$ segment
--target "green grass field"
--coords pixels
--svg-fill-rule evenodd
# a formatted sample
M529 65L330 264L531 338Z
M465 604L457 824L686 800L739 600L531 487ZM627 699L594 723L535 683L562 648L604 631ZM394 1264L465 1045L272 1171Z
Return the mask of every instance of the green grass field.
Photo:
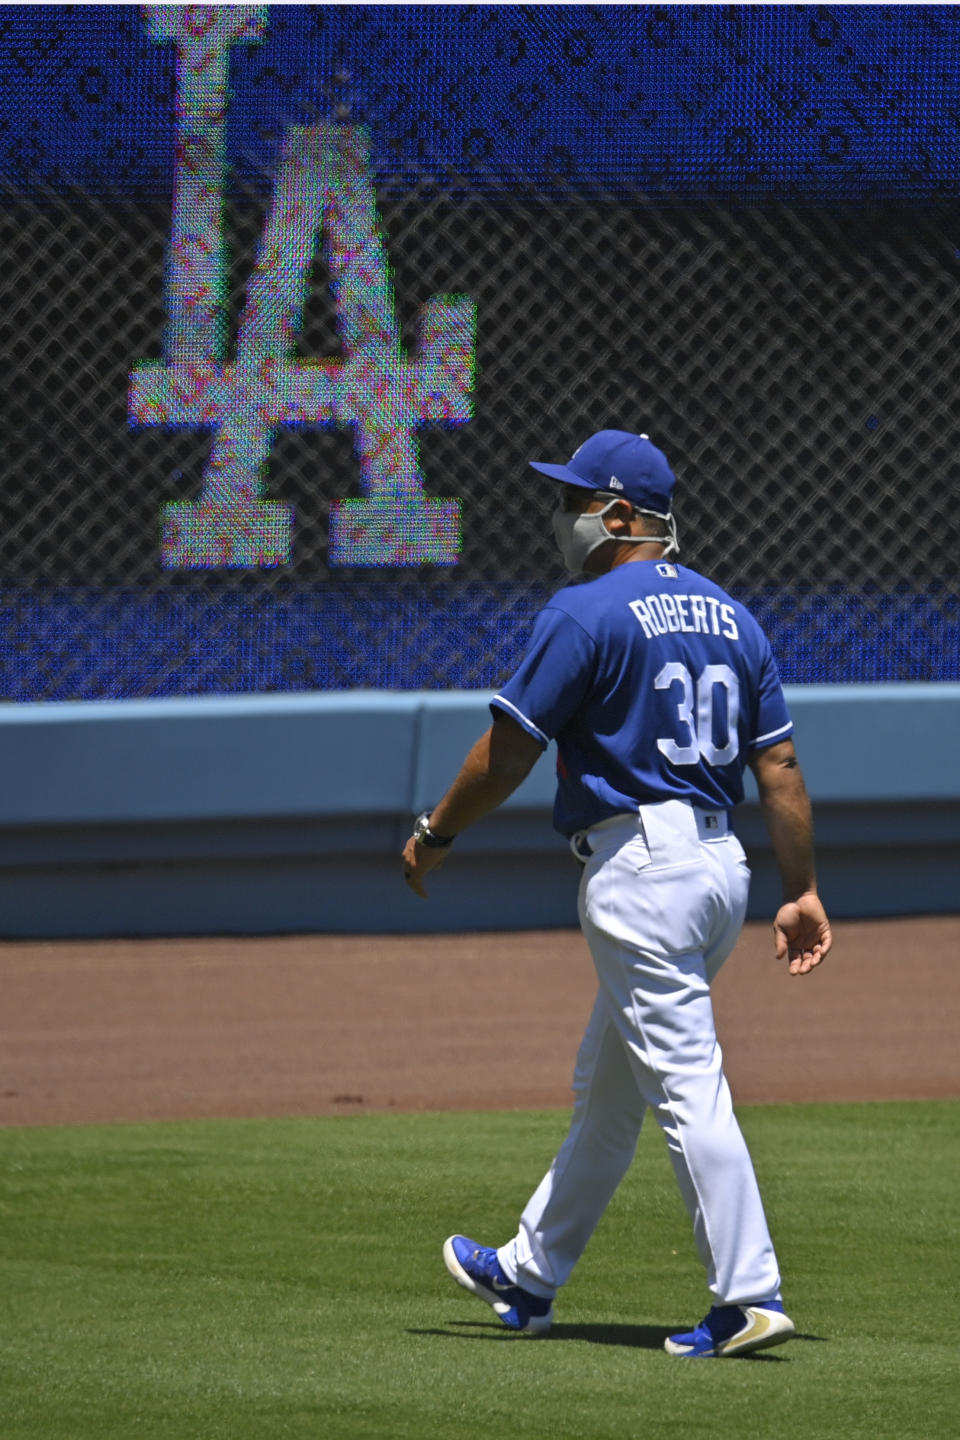
M547 1437L551 1440L836 1437L934 1440L960 1431L955 1213L960 1102L752 1108L740 1112L761 1181L799 1337L781 1349L738 1361L673 1361L660 1349L665 1333L698 1320L710 1304L660 1134L649 1124L632 1170L560 1301L552 1337L538 1341L509 1335L486 1307L454 1286L441 1263L440 1244L453 1229L500 1244L565 1131L564 1113L438 1114L0 1131L0 1435L3 1440L151 1440L279 1440L283 1437Z

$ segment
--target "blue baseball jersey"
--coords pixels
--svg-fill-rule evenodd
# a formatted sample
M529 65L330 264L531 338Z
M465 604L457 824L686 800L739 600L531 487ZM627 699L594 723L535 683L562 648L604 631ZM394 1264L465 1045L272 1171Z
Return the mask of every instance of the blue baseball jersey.
M743 799L743 770L750 752L786 739L793 729L769 641L748 611L714 583L687 567L668 562L630 561L588 583L560 590L537 616L529 648L518 670L492 701L491 708L505 712L545 746L555 737L558 749L555 827L566 835L643 804L680 797L706 809L730 809Z

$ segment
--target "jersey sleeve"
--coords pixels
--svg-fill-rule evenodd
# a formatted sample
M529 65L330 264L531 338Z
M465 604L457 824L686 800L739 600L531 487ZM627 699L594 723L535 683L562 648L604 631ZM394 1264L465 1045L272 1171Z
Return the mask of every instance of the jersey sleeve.
M777 666L768 642L764 636L764 647L753 719L753 732L749 743L751 749L761 749L787 739L793 730L793 725L784 696Z
M491 709L509 715L545 747L572 717L588 691L595 668L596 643L585 629L564 611L547 606L536 618L529 648L517 671L491 701Z

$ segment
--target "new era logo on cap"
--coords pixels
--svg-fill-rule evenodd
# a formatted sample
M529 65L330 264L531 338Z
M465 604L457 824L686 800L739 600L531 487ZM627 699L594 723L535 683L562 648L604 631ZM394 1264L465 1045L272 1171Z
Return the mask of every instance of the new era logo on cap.
M662 451L652 444L648 436L615 430L604 430L597 432L582 443L567 464L530 462L534 469L554 480L578 487L619 493L639 508L664 516L670 512L675 481L670 465Z

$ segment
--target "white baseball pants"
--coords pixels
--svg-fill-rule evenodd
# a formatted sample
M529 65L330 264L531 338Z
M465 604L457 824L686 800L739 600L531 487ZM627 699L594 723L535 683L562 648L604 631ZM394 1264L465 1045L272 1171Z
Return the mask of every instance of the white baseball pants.
M745 915L749 875L741 844L727 829L725 813L711 815L678 800L640 807L639 815L620 815L585 832L592 853L584 866L579 893L579 917L595 963L600 988L577 1058L573 1085L575 1101L571 1127L559 1153L524 1210L516 1237L497 1252L506 1276L535 1294L550 1297L565 1283L632 1160L647 1108L662 1126L715 1304L758 1302L779 1297L780 1277L749 1153L734 1114L714 1025L709 985L736 942Z

